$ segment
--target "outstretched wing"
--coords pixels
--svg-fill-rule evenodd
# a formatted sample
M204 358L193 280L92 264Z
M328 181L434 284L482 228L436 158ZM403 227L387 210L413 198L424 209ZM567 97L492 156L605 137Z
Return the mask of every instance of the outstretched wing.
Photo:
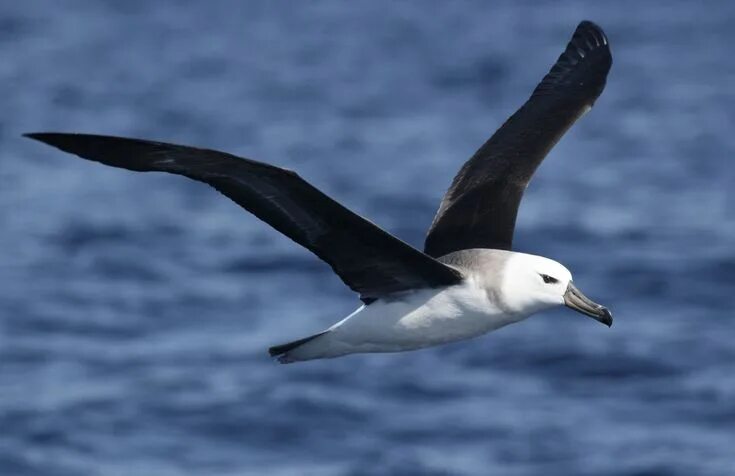
M488 140L460 170L443 199L425 240L425 253L437 257L459 250L476 248L511 249L517 212L523 194L535 170L550 150L579 117L589 110L604 88L612 60L607 38L600 27L589 21L584 21L579 24L565 50L525 104Z
M434 287L455 284L462 280L460 273L412 247L336 202L291 171L266 164L217 151L143 140L96 135L53 133L34 133L27 136L83 158L134 171L158 171L182 175L208 184L274 228L311 251L331 266L344 282L367 302L388 294L425 287Z

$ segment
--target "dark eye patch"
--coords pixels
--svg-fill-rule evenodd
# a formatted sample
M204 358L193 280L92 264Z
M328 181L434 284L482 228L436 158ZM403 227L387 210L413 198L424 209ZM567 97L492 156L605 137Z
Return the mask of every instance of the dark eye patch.
M545 283L549 284L558 283L558 279L555 278L545 274L540 274L540 275Z

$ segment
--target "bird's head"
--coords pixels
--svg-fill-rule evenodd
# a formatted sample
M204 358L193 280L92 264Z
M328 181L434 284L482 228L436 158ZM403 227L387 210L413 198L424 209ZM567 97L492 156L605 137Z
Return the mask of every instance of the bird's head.
M512 310L524 314L529 315L542 310L564 305L590 317L608 326L612 326L612 316L607 308L590 300L574 285L570 271L563 265L553 260L539 256L520 253L512 253L505 264L502 283L502 291L504 304Z

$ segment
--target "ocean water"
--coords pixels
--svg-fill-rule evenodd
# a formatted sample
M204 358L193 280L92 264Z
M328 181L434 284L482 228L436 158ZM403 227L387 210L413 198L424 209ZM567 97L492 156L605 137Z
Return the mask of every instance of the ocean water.
M735 2L671 1L594 3L584 1L422 2L30 1L0 1L0 475L593 475L735 475L735 160L735 60ZM324 264L204 185L161 174L137 174L83 161L21 138L23 132L52 130L127 135L216 148L294 169L333 197L418 247L441 197L458 168L525 99L562 50L578 21L598 21L610 38L614 61L607 88L593 109L561 141L540 168L521 206L516 237L517 249L555 258L570 267L581 290L612 309L616 320L611 330L567 310L546 313L472 341L404 354L355 356L282 367L269 360L266 347L318 331L352 311L359 301Z

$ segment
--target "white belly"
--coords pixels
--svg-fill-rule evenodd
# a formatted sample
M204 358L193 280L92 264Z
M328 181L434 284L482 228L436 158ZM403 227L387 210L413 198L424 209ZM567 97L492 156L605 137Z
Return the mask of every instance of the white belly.
M490 300L484 290L477 286L474 280L470 279L459 285L437 290L426 289L413 292L393 301L377 301L361 308L331 328L321 344L330 346L330 356L359 352L392 352L416 349L470 338L486 333L521 319L519 315L506 313Z

